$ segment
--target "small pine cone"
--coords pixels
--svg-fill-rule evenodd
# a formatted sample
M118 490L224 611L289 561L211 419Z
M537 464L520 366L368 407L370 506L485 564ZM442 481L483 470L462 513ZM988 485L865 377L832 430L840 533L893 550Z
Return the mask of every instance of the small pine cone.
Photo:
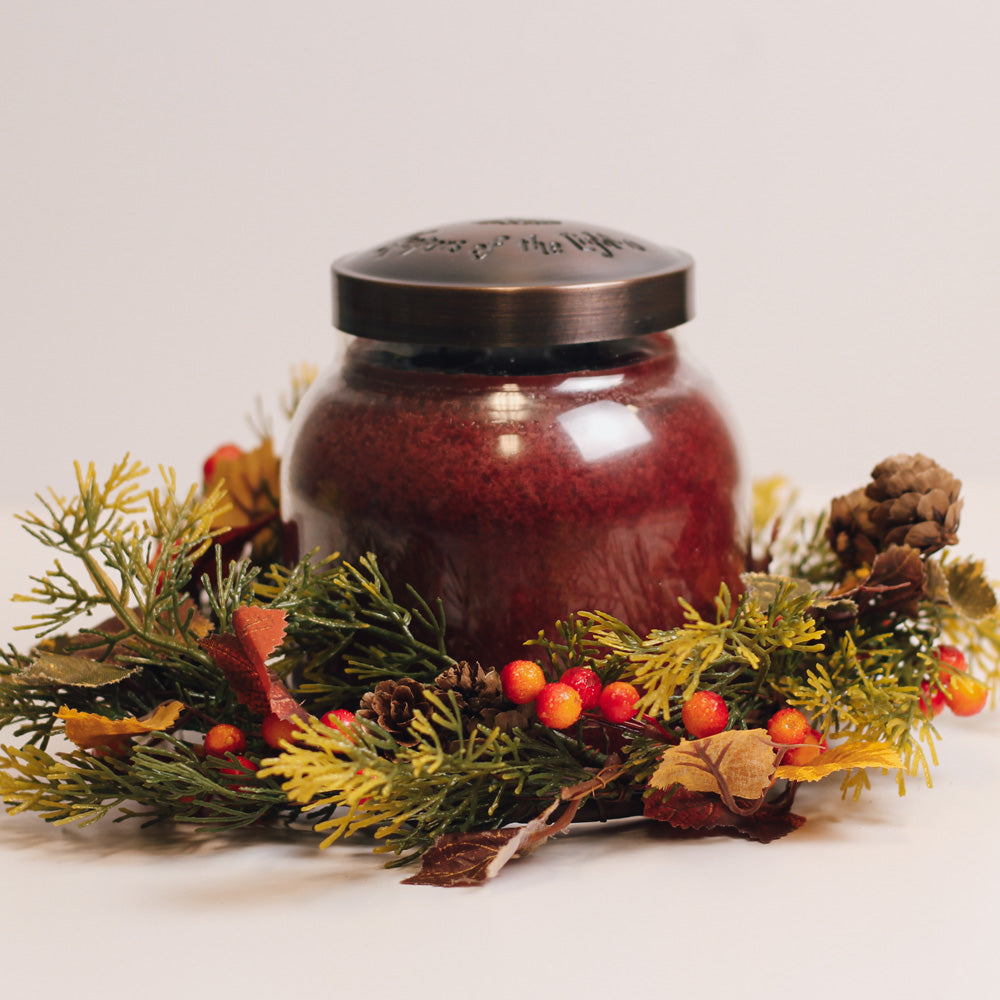
M416 710L425 710L424 685L413 679L406 678L399 680L388 679L378 682L373 691L367 692L363 695L357 716L374 722L391 735L398 738L406 735L406 728L413 719Z
M918 455L898 455L885 460L872 470L872 480L865 492L874 505L870 515L880 540L879 549L884 550L891 545L908 545L926 555L957 542L957 530L963 502L959 497L961 482L948 471L926 456Z
M853 569L865 565L870 566L878 550L878 535L870 515L875 503L867 497L864 488L860 488L845 496L836 498L832 502L827 537L836 556L847 569Z
M506 733L515 728L525 728L531 723L532 705L511 707L504 697L500 675L494 668L485 669L478 664L474 666L464 661L443 672L434 679L438 691L444 693L451 691L455 694L464 719L466 732L471 734L479 723L489 728L497 728Z
M919 454L893 456L878 464L872 471L872 483L832 502L828 538L835 554L848 570L871 565L876 555L892 545L909 545L925 556L957 541L957 530L962 503L959 497L961 482L928 457Z
M441 692L453 691L458 698L460 706L466 713L477 716L490 709L499 709L503 702L502 684L499 673L494 669L485 669L477 663L473 665L463 661L438 675L435 679L436 688Z

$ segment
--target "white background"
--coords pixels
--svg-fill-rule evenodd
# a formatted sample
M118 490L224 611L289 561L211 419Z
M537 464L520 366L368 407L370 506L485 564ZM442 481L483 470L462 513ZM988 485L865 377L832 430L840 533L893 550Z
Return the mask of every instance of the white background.
M997 277L1000 260L1000 8L993 1L524 2L5 2L0 3L0 502L21 508L37 488L68 487L74 458L108 464L127 452L192 480L217 442L252 439L244 420L258 396L272 409L293 363L332 356L328 264L337 256L427 225L476 217L558 215L609 225L688 250L697 259L697 315L681 342L714 379L739 427L747 471L849 490L887 453L922 450L984 489L1000 481L996 455ZM557 848L485 891L402 889L376 866L312 856L311 839L280 848L252 843L202 853L124 833L58 834L26 816L0 825L7 874L0 921L8 982L38 982L58 938L89 983L114 974L113 952L135 945L123 967L150 996L208 996L207 985L265 997L297 984L405 995L592 995L600 988L693 997L800 993L817 998L851 983L858 995L956 996L989 970L997 871L983 795L997 795L996 716L978 718L957 737L960 768L900 806L888 787L855 813L820 795L813 832L770 848L706 841L672 848L633 837ZM992 566L1000 560L992 512L969 499L967 541L992 541ZM5 591L38 568L5 530ZM55 985L49 995L116 996L125 986L103 990Z
M994 441L1000 206L1000 8L993 2L910 0L631 2L200 2L5 2L0 5L0 276L2 497L15 502L43 485L67 483L74 458L110 463L128 450L149 463L168 462L188 481L218 440L251 439L244 419L258 395L271 408L293 363L332 355L328 264L338 256L425 225L499 214L564 216L621 228L689 251L697 259L697 316L682 342L717 383L740 427L748 471L853 486L886 454L923 449L960 476L997 475Z

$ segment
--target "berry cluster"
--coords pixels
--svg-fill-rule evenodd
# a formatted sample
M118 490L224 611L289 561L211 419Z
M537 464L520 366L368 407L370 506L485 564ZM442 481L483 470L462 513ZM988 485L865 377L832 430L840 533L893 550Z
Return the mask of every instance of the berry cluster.
M634 718L638 713L639 691L631 684L619 681L604 685L595 671L585 667L574 667L565 671L557 682L548 682L539 664L526 660L516 660L507 664L500 672L504 695L515 704L524 705L534 703L536 716L539 722L553 729L566 729L579 721L584 713L598 710L605 720L614 723L624 723Z
M785 752L782 759L783 764L801 766L813 763L820 753L827 749L827 745L821 734L811 727L805 715L798 709L787 707L776 712L768 722L767 731L772 742L781 746L790 747Z
M245 777L258 770L258 765L244 754L247 747L247 734L235 725L225 723L212 726L205 735L203 749L206 755L222 758L233 757L238 767L220 769L221 774ZM272 713L265 717L261 723L260 736L267 745L279 751L285 742L295 742L299 729L294 718L283 719ZM355 714L345 709L337 709L325 713L319 721L330 729L349 730L354 722ZM229 786L235 790L240 788L240 783Z
M933 685L929 679L922 680L920 687L923 694L919 703L921 710L929 717L935 717L946 707L959 716L973 716L985 707L989 697L989 689L985 683L967 675L967 662L963 653L953 646L941 645L935 651L935 656L940 663L937 685Z

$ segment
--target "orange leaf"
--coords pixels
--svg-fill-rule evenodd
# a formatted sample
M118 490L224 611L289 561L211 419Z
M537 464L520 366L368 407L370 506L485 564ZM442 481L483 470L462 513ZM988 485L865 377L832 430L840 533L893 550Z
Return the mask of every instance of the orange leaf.
M63 706L55 713L58 718L65 720L66 737L81 749L95 749L101 747L120 747L129 737L172 728L184 707L180 701L169 701L161 704L143 718L128 717L121 719L113 719L94 713L85 712Z
M278 648L284 638L286 615L284 610L248 605L237 609L233 616L233 626L235 634L209 635L200 640L200 644L210 655L225 675L238 701L259 715L276 714L282 719L303 713L301 708L274 673L267 668L265 660Z

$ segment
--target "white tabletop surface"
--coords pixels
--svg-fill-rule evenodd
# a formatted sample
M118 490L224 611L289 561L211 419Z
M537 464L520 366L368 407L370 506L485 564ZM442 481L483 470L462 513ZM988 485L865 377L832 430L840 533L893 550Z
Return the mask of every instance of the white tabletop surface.
M0 988L4 997L274 997L278 996L467 997L549 996L762 997L959 997L992 981L997 965L997 893L1000 888L1000 713L988 712L970 719L941 717L940 763L932 790L912 779L906 798L898 798L893 778L880 778L860 803L842 802L836 781L802 789L794 807L809 820L802 829L768 846L729 839L668 840L653 824L575 831L508 868L486 888L451 889L402 886L400 872L385 870L364 841L318 851L312 832L252 832L206 839L166 826L145 831L130 823L55 828L30 815L0 816ZM6 511L0 522L0 589L13 594L48 563ZM967 490L967 518L981 557L1000 562L1000 533L986 524L998 492ZM24 605L0 605L0 639L11 641Z

